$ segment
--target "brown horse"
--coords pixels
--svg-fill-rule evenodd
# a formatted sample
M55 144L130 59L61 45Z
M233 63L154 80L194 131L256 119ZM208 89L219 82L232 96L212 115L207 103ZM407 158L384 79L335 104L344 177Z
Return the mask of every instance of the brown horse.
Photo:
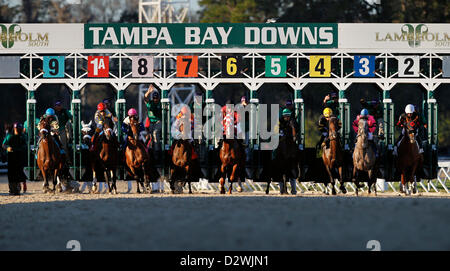
M419 147L416 141L414 129L411 124L413 119L406 117L405 133L406 133L405 137L402 140L398 149L397 169L401 174L401 179L400 192L404 192L406 194L410 194L408 186L408 182L413 183L413 193L415 194L417 191L417 182L416 177L419 178L417 175L417 169L421 167L423 162L423 155L419 151Z
M40 140L37 155L37 164L42 174L44 180L43 189L43 193L51 192L55 192L57 183L58 181L58 186L60 186L60 173L63 167L64 160L61 153L50 132L51 130L50 120L46 118L41 119L39 125L40 133ZM49 182L48 182L51 177L53 184L53 190L49 189ZM60 187L58 187L58 191L61 191Z
M220 171L221 175L220 180L220 193L225 195L225 190L224 186L225 180L228 177L230 184L228 191L228 195L232 193L232 185L238 177L240 181L245 180L245 152L240 144L237 139L223 139L221 142L221 148L220 146L219 156L221 163Z
M140 188L141 184L144 193L151 192L150 185L150 157L144 144L139 138L139 134L140 124L137 118L130 118L130 128L132 132L133 136L127 136L128 143L125 152L126 163L128 167L129 174L136 179L137 187L137 193L141 193Z
M363 173L366 172L368 176L368 189L369 195L371 192L371 188L374 184L374 190L376 196L376 192L376 176L376 157L374 151L370 145L368 139L369 133L368 120L361 118L358 124L358 129L357 140L353 154L353 177L356 187L356 195L358 195L358 190L360 187L359 183L361 179Z
M96 174L96 166L100 165L101 171L103 172L108 188L109 193L117 194L116 179L117 181L116 171L118 164L118 150L119 146L118 141L113 131L114 124L112 120L108 118L106 118L103 124L103 134L97 137L95 144L100 144L102 148L94 148L92 151L91 162L91 166L93 174L93 186L92 193L98 193L96 182L97 181Z
M335 183L333 173L334 169L338 169L339 174L340 188L343 193L346 193L346 191L343 180L343 169L344 159L340 141L340 136L338 132L339 127L338 120L334 115L328 120L329 128L329 136L330 146L327 150L326 146L323 147L322 159L329 177L332 185L332 194L336 196Z
M181 188L187 181L189 189L189 194L192 194L191 183L193 180L194 166L192 158L192 146L188 140L183 139L179 139L174 141L171 149L172 150L171 165L170 174L171 172L170 186L172 193L178 192L175 186L177 181L182 181Z

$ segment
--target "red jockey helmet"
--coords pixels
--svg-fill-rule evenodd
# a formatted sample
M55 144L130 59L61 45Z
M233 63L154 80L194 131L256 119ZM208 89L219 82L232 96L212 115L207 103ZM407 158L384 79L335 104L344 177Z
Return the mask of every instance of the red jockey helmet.
M104 103L102 102L97 105L97 110L101 111L105 110L106 107Z

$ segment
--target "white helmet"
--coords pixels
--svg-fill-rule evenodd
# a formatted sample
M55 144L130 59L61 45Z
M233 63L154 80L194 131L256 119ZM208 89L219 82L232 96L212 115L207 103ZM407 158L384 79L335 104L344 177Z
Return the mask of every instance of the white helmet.
M407 114L412 113L416 110L415 109L414 105L410 104L408 104L405 108L405 113Z

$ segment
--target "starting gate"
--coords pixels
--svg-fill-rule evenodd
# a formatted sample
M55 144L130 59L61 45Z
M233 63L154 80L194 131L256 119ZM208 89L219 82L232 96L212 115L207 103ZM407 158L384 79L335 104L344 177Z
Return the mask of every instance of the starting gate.
M204 103L207 111L213 112L213 91L219 84L234 83L244 84L250 90L250 103L255 105L250 117L250 127L257 127L258 91L261 85L269 83L284 83L289 85L294 93L295 114L300 125L299 150L305 150L305 106L301 91L309 84L331 83L339 93L339 103L343 126L341 131L344 149L349 151L351 147L350 133L351 129L350 104L347 99L347 89L353 84L375 84L380 88L382 96L385 137L380 144L385 163L382 174L387 181L394 180L392 148L394 144L394 104L390 96L391 89L398 84L411 83L423 85L424 93L422 108L427 120L424 177L434 179L437 174L437 146L438 142L437 107L434 91L439 85L450 83L450 36L448 24L271 24L17 24L4 24L0 54L0 84L20 84L27 89L28 157L27 171L31 180L36 177L36 163L34 158L36 145L35 122L37 115L35 93L42 84L64 84L72 90L71 108L73 116L72 164L74 177L77 181L81 176L82 164L80 152L81 146L81 107L80 90L87 84L110 84L118 91L115 107L120 126L126 111L125 90L131 84L152 84L161 90L162 116L162 149L167 150L171 144L170 129L170 108L169 91L176 84L197 84L204 89ZM250 149L260 150L260 139L250 140ZM205 140L207 150L214 150L214 140ZM121 130L117 129L121 139Z

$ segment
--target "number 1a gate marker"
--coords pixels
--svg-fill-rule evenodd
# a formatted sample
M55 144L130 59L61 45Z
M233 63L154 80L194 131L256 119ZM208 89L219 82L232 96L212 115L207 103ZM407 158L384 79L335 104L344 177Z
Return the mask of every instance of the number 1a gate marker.
M109 56L88 56L88 77L109 77Z

